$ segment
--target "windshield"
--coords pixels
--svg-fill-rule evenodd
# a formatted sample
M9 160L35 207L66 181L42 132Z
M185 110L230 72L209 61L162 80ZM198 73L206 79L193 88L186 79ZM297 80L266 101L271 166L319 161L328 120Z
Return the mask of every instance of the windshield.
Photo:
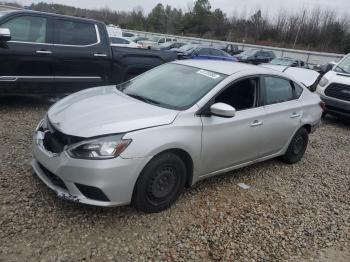
M276 58L274 59L269 63L276 65L290 66L292 65L294 61L289 59L280 58Z
M158 42L160 38L158 37L152 37L148 39L150 40L148 41L157 42Z
M197 47L198 45L191 44L187 44L179 48L180 51L185 52L189 51Z
M350 55L347 55L336 67L335 65L334 71L342 73L350 74Z
M148 72L143 74L136 78L125 83L118 85L117 89L129 95L130 96L148 103L171 109L180 110L188 109L226 77L226 75L197 68L178 64L170 63L156 68Z
M258 51L253 49L251 50L247 50L241 53L240 55L245 56L252 56L253 55Z

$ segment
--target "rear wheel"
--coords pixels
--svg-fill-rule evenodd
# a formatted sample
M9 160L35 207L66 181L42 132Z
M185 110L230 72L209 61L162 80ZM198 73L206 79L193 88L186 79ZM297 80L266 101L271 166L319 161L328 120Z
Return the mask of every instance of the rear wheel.
M308 131L304 128L300 128L294 136L289 146L285 155L281 157L281 160L287 163L292 164L297 162L301 160L306 150L308 143Z
M159 212L167 208L176 201L185 186L186 176L186 168L185 164L180 157L173 153L170 152L161 154L152 159L142 172L136 184L133 199L133 206L138 210L148 213Z

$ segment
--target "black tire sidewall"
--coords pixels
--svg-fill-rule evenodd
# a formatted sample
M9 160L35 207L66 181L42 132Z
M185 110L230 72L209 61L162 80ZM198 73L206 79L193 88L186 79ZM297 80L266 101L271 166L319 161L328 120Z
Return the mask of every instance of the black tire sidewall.
M186 166L180 157L173 153L169 152L170 153L163 153L155 157L149 162L141 173L136 183L132 202L134 207L138 210L149 213L159 212L167 208L176 201L179 196L182 192L184 188L186 180ZM166 200L159 204L155 204L154 202L150 200L148 196L147 191L148 186L152 179L155 174L156 170L163 165L169 165L176 166L177 171L176 174L178 177L179 181L177 186L167 198Z
M307 148L308 142L308 131L304 128L300 128L293 137L291 143L290 143L286 153L282 158L283 161L288 163L291 164L295 163L301 160ZM300 137L302 138L304 143L303 146L302 150L299 151L296 155L293 151L293 147L296 142Z

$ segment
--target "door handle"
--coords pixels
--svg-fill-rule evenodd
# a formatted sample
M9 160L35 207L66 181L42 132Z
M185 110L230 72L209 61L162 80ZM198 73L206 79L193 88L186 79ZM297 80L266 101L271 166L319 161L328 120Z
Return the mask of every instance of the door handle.
M295 112L291 114L293 115L290 116L290 118L297 118L301 116L301 114L299 114Z
M251 127L255 127L258 126L263 125L263 122L258 120L254 120L250 125Z
M52 54L52 51L46 50L37 50L36 53L39 54L44 54L48 55Z
M97 53L95 53L94 56L97 57L107 57L107 54Z

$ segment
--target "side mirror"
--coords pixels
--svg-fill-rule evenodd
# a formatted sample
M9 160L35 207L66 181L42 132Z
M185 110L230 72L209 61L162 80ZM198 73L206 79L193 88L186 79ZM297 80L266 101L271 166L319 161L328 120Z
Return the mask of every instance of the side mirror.
M236 113L236 109L233 107L227 104L219 102L214 104L210 107L210 112L212 115L226 118L230 118L234 117Z
M12 40L11 39L11 34L9 29L7 28L0 28L0 42L4 42Z

